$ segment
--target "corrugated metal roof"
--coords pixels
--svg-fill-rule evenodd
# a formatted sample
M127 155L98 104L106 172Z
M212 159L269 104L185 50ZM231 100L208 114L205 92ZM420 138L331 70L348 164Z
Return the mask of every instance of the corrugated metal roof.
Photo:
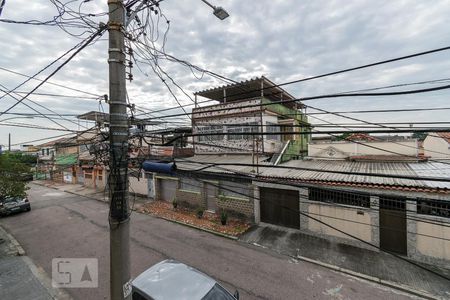
M66 154L57 156L55 160L55 164L58 165L73 165L77 163L77 160L78 154L74 153L75 154Z
M440 137L442 138L448 143L450 143L450 132L437 132L439 133L435 133Z
M423 184L416 180L392 178L348 174L321 172L322 171L350 172L359 173L374 173L390 175L411 176L417 176L414 172L408 165L408 163L374 162L329 161L319 160L309 161L293 160L280 165L290 167L315 169L314 171L293 169L275 169L277 168L264 169L261 174L262 176L303 180L326 181L361 183L367 183L381 185L397 185L420 186Z
M226 98L227 102L236 100L253 98L261 96L261 81L264 87L263 92L266 97L275 99L292 100L296 98L291 94L264 76L263 76L252 79L243 81L208 89L196 92L195 94L203 97L221 102ZM225 98L223 90L226 90L226 96ZM283 94L283 96L279 95Z
M371 175L361 175L323 172L328 171L392 175L418 177L435 177L450 178L450 165L442 163L432 162L367 162L316 160L293 160L279 165L298 169L286 169L275 168L267 162L262 162L263 158L260 157L259 174L261 176L271 178L281 178L289 180L307 181L309 182L340 183L362 185L385 186L416 187L426 189L450 189L450 182L433 181L409 179L386 177L379 177ZM183 170L199 170L203 168L208 164L232 163L241 164L252 164L252 159L251 155L199 155L186 159L187 161L177 160L177 168ZM250 166L219 166L203 169L202 171L221 173L231 173L236 172L241 173L254 174L254 168ZM297 168L313 169L315 170L302 170Z
M178 169L183 170L191 171L198 170L204 168L204 172L225 173L234 173L238 172L245 173L252 173L253 169L257 169L250 166L221 166L206 168L205 167L209 164L234 163L239 164L253 164L252 155L228 154L224 155L198 155L184 159L177 159L176 164ZM259 160L260 164L271 165L268 163L261 162L269 158L264 156L259 156ZM256 161L256 155L255 157L255 163Z
M424 163L410 164L410 166L418 176L429 177L441 177L450 178L450 165L442 163L436 162L427 162L429 163ZM429 187L450 189L450 183L430 181L424 181L425 185Z

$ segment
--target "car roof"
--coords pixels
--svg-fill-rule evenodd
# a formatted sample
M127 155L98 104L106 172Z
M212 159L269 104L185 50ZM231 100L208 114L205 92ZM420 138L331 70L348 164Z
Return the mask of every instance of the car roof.
M165 260L148 269L134 279L132 285L139 290L145 293L156 300L175 299L202 299L216 283L216 281L197 270L175 260Z

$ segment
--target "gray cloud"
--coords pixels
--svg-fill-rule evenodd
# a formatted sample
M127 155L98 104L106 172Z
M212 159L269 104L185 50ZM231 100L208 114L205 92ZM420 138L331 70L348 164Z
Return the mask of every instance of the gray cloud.
M170 54L236 80L243 80L264 74L278 83L444 46L450 33L448 22L450 3L445 0L429 3L421 1L325 1L263 0L259 1L217 0L212 2L226 8L231 17L221 22L213 16L211 9L197 0L181 1L163 1L160 6L171 23L165 50ZM443 53L287 86L288 91L299 97L450 77L448 53ZM80 41L56 27L18 25L2 23L0 27L0 66L31 75ZM107 41L100 41L85 50L50 81L99 94L107 94L108 87ZM376 109L418 107L436 107L448 105L448 92L442 91L435 93L395 97L365 98L326 99L305 103L330 110ZM130 99L138 105L150 109L159 109L177 105L164 85L148 66L142 65L145 76L137 68L133 69L134 81L127 86ZM26 1L7 1L2 17L17 20L39 19L44 21L55 15L55 8L46 0ZM185 66L161 60L161 66L189 93L223 83L206 75L198 81ZM98 102L33 96L34 100L60 113L79 113L98 109ZM446 113L441 112L396 114L367 114L355 116L372 122L393 121L446 121ZM0 144L6 144L8 132L14 131L15 141L25 141L54 134L50 132L28 129L7 128L2 126L0 130ZM0 71L0 83L11 89L23 81L23 77ZM46 84L38 91L74 95L81 94ZM84 7L91 12L106 11L106 2L88 2ZM169 83L183 104L191 103L188 97ZM325 116L326 120L333 122L352 122L335 116ZM6 98L0 100L2 110L15 102ZM38 83L32 80L20 90L30 90ZM14 112L31 112L28 108L18 104ZM44 126L55 126L47 121L39 121Z

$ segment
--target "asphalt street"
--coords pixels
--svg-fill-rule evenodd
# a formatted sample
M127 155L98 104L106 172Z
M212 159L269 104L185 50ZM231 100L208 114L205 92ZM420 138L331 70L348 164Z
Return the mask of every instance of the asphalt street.
M231 240L139 213L133 212L131 216L131 269L133 278L152 265L164 259L172 258L192 266L213 277L231 291L238 289L242 299L407 299L416 298L384 286L368 282L309 263L293 259L262 248ZM97 258L99 262L99 287L66 289L74 299L109 299L109 243L108 208L106 203L41 186L30 184L29 197L32 207L31 212L23 213L0 219L0 224L17 239L33 262L51 276L51 263L53 258Z

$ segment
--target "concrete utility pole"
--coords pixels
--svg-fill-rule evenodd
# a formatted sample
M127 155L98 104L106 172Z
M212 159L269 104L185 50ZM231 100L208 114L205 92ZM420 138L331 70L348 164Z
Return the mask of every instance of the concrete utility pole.
M11 152L11 133L9 133L8 136L8 151Z
M110 229L110 288L111 300L131 299L130 276L129 224L128 185L128 139L129 131L127 114L126 91L125 50L124 42L125 20L125 11L123 0L108 0L109 14L108 28L109 32L109 100L110 126L109 139L110 143L109 160L110 175L109 182L110 213L109 217Z

